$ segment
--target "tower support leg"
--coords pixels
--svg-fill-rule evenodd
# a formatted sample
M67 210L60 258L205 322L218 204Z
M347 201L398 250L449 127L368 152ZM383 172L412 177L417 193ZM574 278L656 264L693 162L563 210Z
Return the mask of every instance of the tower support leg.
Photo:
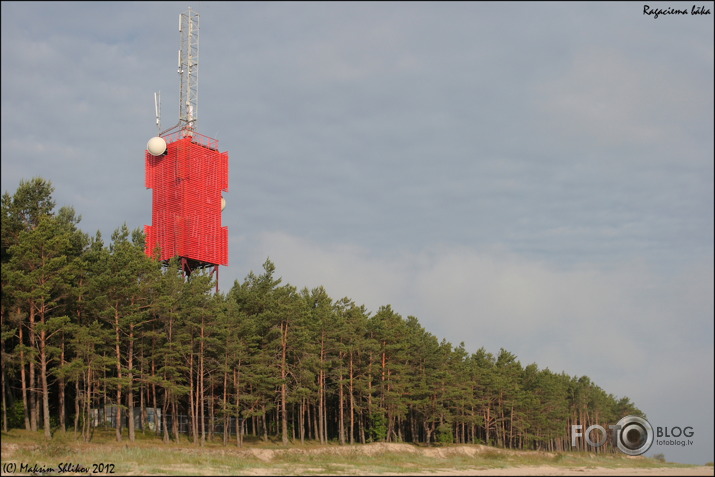
M183 272L187 277L191 275L192 271L193 271L189 262L187 258L183 257L181 259L181 267Z
M210 276L215 279L216 283L216 292L218 295L219 289L219 265L214 265L211 272Z

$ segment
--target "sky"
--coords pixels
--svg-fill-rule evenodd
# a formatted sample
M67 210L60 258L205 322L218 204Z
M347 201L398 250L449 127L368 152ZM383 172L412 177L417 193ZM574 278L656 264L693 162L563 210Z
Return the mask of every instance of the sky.
M151 223L151 191L144 187L144 153L148 139L155 135L154 92L162 92L162 130L178 122L179 80L175 65L179 46L178 16L190 6L200 15L197 131L219 140L219 149L230 153L230 177L222 223L229 228L229 266L219 268L222 292L271 259L283 281L299 288L323 286L334 300L347 296L373 313L388 303L403 317L416 316L428 332L473 352L482 347L495 354L504 347L522 362L575 376L586 375L608 393L632 399L654 427L694 427L693 445L653 445L646 455L663 453L668 461L701 464L713 460L713 202L713 2L700 3L708 15L645 14L643 2L193 2L1 2L1 173L2 192L14 193L21 180L39 176L53 182L57 206L70 205L83 217L79 227L91 235L100 230L106 240L125 222L132 230ZM650 8L691 8L689 3L649 2Z

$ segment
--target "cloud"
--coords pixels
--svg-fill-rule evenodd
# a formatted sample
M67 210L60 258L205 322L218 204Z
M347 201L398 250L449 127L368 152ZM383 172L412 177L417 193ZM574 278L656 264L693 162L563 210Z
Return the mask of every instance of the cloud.
M587 148L610 149L615 146L648 146L690 143L693 133L699 133L705 121L712 123L712 115L701 107L703 101L713 102L712 89L706 87L705 77L686 73L687 69L674 68L672 63L659 63L642 56L639 51L626 49L617 45L603 46L592 45L583 49L553 78L534 85L535 103L544 113L546 125L553 131L557 131L568 140L571 136ZM702 51L699 47L696 54L686 52L685 57L695 64L700 64ZM650 164L655 159L669 156L634 157ZM700 155L683 155L681 161L699 160Z
M335 299L346 295L374 311L381 305L391 304L403 315L412 314L450 340L467 340L471 347L487 346L511 348L518 346L536 358L539 354L539 339L549 343L556 337L566 349L578 347L583 354L599 354L610 340L620 343L601 359L604 369L612 369L624 362L638 362L637 355L647 356L644 348L660 347L670 351L673 341L679 346L692 341L705 345L699 330L712 325L707 318L713 309L712 296L707 291L712 282L712 267L705 264L686 265L680 270L663 271L637 260L606 266L584 264L565 267L523 256L499 247L477 250L464 247L433 247L417 253L408 252L384 256L352 244L321 244L281 232L263 233L251 253L254 263L270 256L286 280L298 286L324 286ZM643 334L657 342L640 341ZM562 357L561 364L572 362L570 358Z
M628 396L654 423L702 423L700 414L712 401L713 261L683 263L680 267L664 269L638 259L609 265L585 264L565 266L522 256L503 247L483 249L435 247L421 251L382 255L350 243L324 245L282 232L263 233L250 250L252 269L258 271L263 260L269 255L284 281L300 288L324 286L333 300L346 296L374 312L382 305L390 304L397 313L416 316L427 331L456 345L463 341L470 353L482 346L496 354L501 347L515 353L524 365L534 362L540 367L577 376L587 375L607 392L619 397ZM688 450L661 448L671 458L688 458ZM713 439L701 428L699 446L707 446Z

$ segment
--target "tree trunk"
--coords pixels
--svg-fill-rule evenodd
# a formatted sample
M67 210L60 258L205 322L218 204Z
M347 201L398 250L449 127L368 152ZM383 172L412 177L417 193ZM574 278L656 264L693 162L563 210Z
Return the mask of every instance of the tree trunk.
M85 387L84 412L84 420L82 428L82 434L84 442L89 442L92 436L93 423L91 414L92 394L92 368L90 363L87 369ZM98 410L98 420L99 418L99 408Z
M190 388L189 395L189 403L191 426L191 434L193 443L197 444L199 439L198 432L198 420L197 409L198 405L197 401L198 393L198 383L194 384L194 366L193 359L194 355L193 348L193 342L190 354L189 373ZM179 417L176 415L175 420Z
M200 413L201 437L200 442L201 446L205 445L206 437L205 408L204 401L204 343L204 321L202 317L200 332L200 344L199 365L198 386L197 390L198 394L197 399L198 412Z
M49 390L47 376L47 332L44 327L40 332L40 374L42 390L43 418L44 435L46 439L51 439L51 429L49 407ZM45 324L45 318L43 313L41 316L41 321L43 325Z
M145 433L148 426L148 415L147 404L149 397L149 391L148 387L144 387L144 384L139 384L139 388L138 392L139 398L139 430L143 433ZM139 379L140 383L145 380L144 376L142 375L140 370L140 375Z
M491 425L490 416L490 409L489 404L486 405L484 422L485 428L485 443L486 445L490 445L490 423Z
M79 376L75 382L75 397L76 395L75 404L74 431L75 439L79 429L79 420L81 409L81 404L82 406L84 401L81 399L80 388L80 381Z
M514 421L514 411L513 406L511 406L510 411L510 421L509 438L509 442L508 447L513 449L514 445L513 441L514 437L513 433Z
M299 407L299 418L298 422L299 430L299 436L301 444L304 444L305 432L305 414L304 416L305 410L306 402L305 398L302 398Z
M235 394L236 416L236 432L237 446L242 448L242 442L243 422L240 416L240 376L238 370L238 368L234 368L234 384ZM240 361L238 365L240 368Z
M224 368L223 391L223 403L222 407L223 423L223 444L225 447L228 443L228 437L230 422L227 409L228 389L228 355L226 352L225 357Z
M287 364L286 360L287 350L288 323L284 321L281 325L282 336L281 375L281 425L282 441L285 446L289 443L288 434L288 429L287 408L286 404L287 398Z
M314 440L319 440L318 433L317 412L314 408L311 415L311 410L313 407L309 401L306 406L307 418L309 430L308 430L309 437L311 434Z
M180 439L179 419L178 406L176 396L172 394L171 398L172 402L172 410L173 416L172 425L172 429L174 436L175 442L179 443Z
M368 377L367 382L368 386L367 401L367 416L363 415L365 414L363 411L362 437L361 435L362 443L365 443L365 429L366 425L370 425L370 420L372 419L373 409L373 402L372 398L373 392L372 379L373 381L372 371L373 361L373 357L372 353L369 354L368 371Z
M135 441L134 403L133 383L133 364L134 342L134 325L133 322L130 326L130 331L128 347L128 355L127 359L128 371L127 378L128 376L127 403L128 427L129 439L132 443Z
M36 383L34 359L31 355L28 362L29 366L29 384L28 388L29 394L30 418L30 427L31 431L36 432L38 428L38 415L39 413L38 402L36 398ZM34 353L36 349L35 324L35 308L33 304L30 304L29 323L30 323L29 332L29 336L30 346Z
M162 411L162 419L163 423L162 426L163 442L168 443L170 439L169 437L168 422L169 400L169 395L167 390L165 388L164 395L164 399Z
M161 422L162 422L159 418L157 411L157 400L156 385L153 381L151 386L153 413L154 411L154 419L155 433L158 433L161 429ZM155 375L155 361L153 355L152 356L151 375L153 379Z
M21 348L19 353L20 355L20 367L21 389L23 404L24 424L26 430L30 431L31 429L29 414L28 387L26 383L25 358L24 348ZM18 327L20 345L24 345L23 336L23 325L21 322ZM17 313L20 313L19 308Z
M210 443L213 439L214 430L215 422L215 407L214 384L214 380L213 375L209 375L209 387L208 391L209 399L209 407L208 432L208 436L207 438Z
M0 339L0 369L2 400L3 423L2 426L3 432L8 432L7 409L8 404L6 398L7 394L6 390L5 369L5 359L2 358L5 356L5 341ZM5 313L4 306L0 313L0 320L3 320ZM5 327L0 323L0 331Z
M318 438L321 444L325 442L323 434L323 423L325 418L324 413L324 402L325 398L324 381L324 331L321 335L320 362L319 367L318 382L319 386L318 391L319 393L317 419L318 417L318 426L317 428Z
M119 306L118 302L115 306L115 346L116 360L117 376L119 380L117 385L116 404L116 410L115 417L116 415L115 430L116 438L119 443L122 440L121 427L121 414L122 392L122 387L121 382L122 376L121 363L120 340L119 311L118 313Z
M359 416L358 422L360 430L360 441L361 445L366 443L365 428L364 417L364 412L362 412Z
M59 420L60 428L64 433L66 430L66 421L65 388L65 377L60 377L58 381L58 394ZM65 366L65 344L64 333L62 334L61 351L60 362L60 366Z
M298 420L296 413L296 404L294 403L292 407L292 414L291 412L292 419L292 439L294 443L298 438L296 434L296 429L298 428L298 424L297 420Z
M355 426L354 417L354 387L353 382L354 378L353 371L353 355L351 350L349 357L349 390L350 422L350 436L349 440L351 445L354 444L354 424Z
M338 385L339 395L339 441L341 445L345 444L344 405L344 385L343 380L342 366L339 375L339 381ZM341 355L341 363L343 357Z
M263 411L261 416L262 424L263 441L266 442L268 441L268 437L267 416L267 412L264 404L262 407L262 411Z

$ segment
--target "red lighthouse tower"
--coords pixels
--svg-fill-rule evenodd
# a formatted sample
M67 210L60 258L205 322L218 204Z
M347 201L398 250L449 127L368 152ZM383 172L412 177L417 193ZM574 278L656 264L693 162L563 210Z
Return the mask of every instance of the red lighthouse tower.
M228 229L220 223L225 202L220 192L228 190L228 152L219 152L218 141L195 132L198 107L198 14L190 9L180 15L179 27L181 40L178 67L181 83L179 124L160 133L148 142L145 157L146 187L153 189L152 206L152 225L145 226L146 240L146 253L152 257L158 251L160 261L165 262L175 257L179 259L183 270L189 276L193 270L212 267L212 273L218 273L218 265L228 265ZM155 101L157 120L159 126L159 104Z

